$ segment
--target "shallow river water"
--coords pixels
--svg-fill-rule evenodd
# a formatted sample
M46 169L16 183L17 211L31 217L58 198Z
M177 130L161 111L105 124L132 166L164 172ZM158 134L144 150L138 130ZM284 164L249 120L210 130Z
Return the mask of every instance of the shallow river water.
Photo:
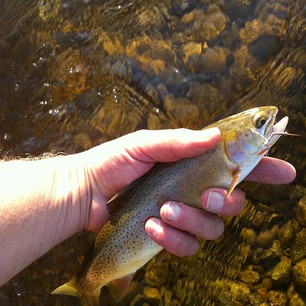
M285 114L290 118L288 132L305 135L306 120L305 91L306 57L305 53L306 5L304 0L183 0L132 0L128 1L116 0L103 1L93 0L0 0L0 152L3 157L35 156L48 152L79 152L138 129L153 129L182 127L199 128L228 115L253 107L272 104L279 108L280 117ZM306 155L305 138L282 137L270 154L290 161L297 169L298 175L295 182L287 186L271 186L246 183L242 185L248 199L246 207L241 216L226 220L226 233L216 241L202 243L201 250L196 256L183 259L168 257L158 265L151 262L137 273L130 290L122 305L306 305ZM79 266L78 256L86 251L92 240L87 233L81 233L58 246L18 275L0 289L0 305L78 305L72 297L50 296L52 290L69 279Z

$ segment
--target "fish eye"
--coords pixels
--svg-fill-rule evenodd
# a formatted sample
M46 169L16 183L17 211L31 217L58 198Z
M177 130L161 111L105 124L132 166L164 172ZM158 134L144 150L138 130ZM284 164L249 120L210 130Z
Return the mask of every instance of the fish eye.
M253 120L254 126L258 129L262 128L266 123L267 121L267 117L265 115L259 114L260 115L255 115Z

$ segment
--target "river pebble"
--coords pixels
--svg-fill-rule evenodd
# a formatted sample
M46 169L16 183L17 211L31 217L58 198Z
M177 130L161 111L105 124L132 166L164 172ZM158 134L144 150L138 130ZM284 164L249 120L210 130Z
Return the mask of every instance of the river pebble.
M289 302L289 306L306 306L306 303L304 299L303 301L303 298L297 293L295 293L292 298L291 298Z
M295 219L291 219L293 220L290 220L281 226L280 230L278 234L278 240L279 240L281 244L283 249L290 247L298 232L300 228L299 224L298 223Z
M289 258L285 257L283 257L280 262L276 265L272 271L271 280L272 278L272 283L274 287L278 287L282 286L286 284L290 281L291 271L292 270L291 261Z
M286 295L287 294L282 291L278 290L270 290L268 294L268 300L271 306L286 306L288 302L288 299Z
M205 41L211 38L219 35L224 29L226 25L226 16L220 10L217 5L210 5L207 11L200 9L196 9L187 14L185 14L181 20L183 24L187 24L190 25L190 32L194 34L201 41Z
M257 245L260 247L267 249L272 246L272 245L274 241L277 236L278 232L278 228L279 227L275 226L270 230L266 230L261 232L258 236L257 241Z
M188 99L184 98L179 98L175 99L172 95L169 95L165 97L164 102L164 108L167 113L170 117L179 119L181 125L186 125L186 123L191 119L189 118L193 118L193 120L197 121L199 116L199 110L197 105L191 103Z
M151 287L145 287L143 291L145 296L150 299L159 300L161 296L160 293L159 289Z
M277 262L280 257L281 257L282 251L280 243L278 240L274 240L272 246L268 249L260 256L259 261L260 262L265 265L268 265L272 263Z
M240 279L244 282L248 284L255 284L259 281L260 277L259 273L257 271L249 270L250 269L242 271L240 275Z
M291 257L293 262L295 262L300 260L304 258L306 258L306 228L303 228L296 236L292 244L290 251Z
M200 57L200 61L198 65L199 70L204 72L205 73L220 73L226 68L227 64L227 59L230 54L230 51L226 48L219 47L215 47L213 48L208 48L202 53Z
M306 295L306 259L304 259L299 262L293 267L293 280L296 285L302 294Z
M298 221L301 225L306 226L306 196L304 196L299 202L297 206L296 215L296 217Z

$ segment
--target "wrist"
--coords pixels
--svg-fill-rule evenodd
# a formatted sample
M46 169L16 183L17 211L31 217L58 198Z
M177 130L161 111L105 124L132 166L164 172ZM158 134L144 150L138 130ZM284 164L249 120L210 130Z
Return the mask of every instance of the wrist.
M64 228L60 229L66 236L64 239L76 233L85 229L88 222L91 199L91 188L86 169L84 165L85 163L81 154L75 154L73 155L55 157L52 162L54 163L54 176L53 181L54 183L53 194L50 201L55 201L55 205L60 210L60 214L64 219L62 222Z
M80 201L79 205L86 208L86 216L84 223L83 229L96 233L98 233L109 218L109 214L107 209L106 204L109 199L104 195L101 189L101 184L100 179L101 171L100 167L103 163L103 160L99 154L94 150L89 150L84 152L77 154L73 157L77 158L78 168L77 166L75 177L77 177L79 181L79 192L84 195L78 199ZM78 193L73 193L75 198L74 202L78 200L75 196ZM80 178L83 176L83 179Z

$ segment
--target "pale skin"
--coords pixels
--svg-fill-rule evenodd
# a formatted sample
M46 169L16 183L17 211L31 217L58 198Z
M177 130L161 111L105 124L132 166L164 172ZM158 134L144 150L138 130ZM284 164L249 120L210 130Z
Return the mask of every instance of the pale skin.
M170 162L198 155L214 147L220 141L220 131L215 128L204 131L195 131L183 129L156 131L139 131L106 143L82 153L31 161L10 161L0 163L0 180L1 184L0 195L0 285L5 283L16 274L56 245L74 234L85 229L97 233L109 219L106 203L109 199L152 168L156 162ZM223 233L224 225L218 215L234 216L242 211L245 199L244 193L237 188L223 201L226 191L217 187L203 192L201 199L203 209L196 209L177 202L164 203L160 211L161 219L151 218L146 222L145 227L148 235L168 251L179 256L187 256L195 253L199 245L196 236L208 239L215 239ZM282 160L265 157L247 178L247 180L273 184L284 184L293 181L296 174L293 166Z

